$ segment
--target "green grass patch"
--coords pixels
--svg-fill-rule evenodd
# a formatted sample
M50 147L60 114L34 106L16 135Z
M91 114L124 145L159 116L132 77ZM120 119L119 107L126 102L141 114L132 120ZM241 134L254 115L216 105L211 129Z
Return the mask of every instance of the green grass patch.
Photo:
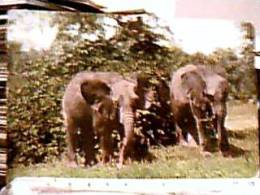
M224 157L218 152L214 153L209 157L202 156L197 148L193 148L181 146L171 146L167 147L159 146L150 148L152 160L146 160L139 162L136 161L126 164L122 169L118 170L115 164L103 166L98 165L88 168L67 168L64 162L58 160L43 164L39 164L27 166L19 166L9 169L8 178L9 181L18 176L42 176L65 177L71 177L80 178L84 177L95 178L205 178L234 177L240 178L243 177L251 177L255 175L257 169L258 159L258 139L256 126L257 122L256 109L256 105L252 104L235 104L233 103L228 105L228 115L226 125L228 129L231 146L230 156Z

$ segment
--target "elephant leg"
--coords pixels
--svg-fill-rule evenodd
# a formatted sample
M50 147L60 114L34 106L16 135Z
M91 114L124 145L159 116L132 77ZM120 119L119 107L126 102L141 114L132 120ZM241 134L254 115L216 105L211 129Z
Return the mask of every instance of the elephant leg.
M93 165L96 161L95 161L94 144L94 136L95 136L92 125L88 126L84 125L82 128L82 132L81 134L83 141L83 145L82 147L85 153L85 166Z
M185 134L185 138L186 142L189 147L198 147L199 143L198 133L196 124L194 119L192 118L190 118L185 120L185 127L186 131Z
M229 145L227 132L225 127L224 126L224 122L223 118L218 116L217 118L217 122L218 138L218 145L221 151L228 151L229 149Z
M200 121L196 120L196 124L198 137L197 136L198 140L198 144L200 149L200 153L205 157L210 157L213 155L208 151L207 150L206 145L207 147L206 137L203 126L202 125Z
M77 135L77 126L72 123L67 123L66 126L66 134L67 150L68 164L69 167L77 167L76 155L76 151Z
M113 147L112 138L112 131L106 130L104 131L103 132L101 136L100 134L100 143L102 151L102 163L104 164L108 162L111 162L112 156L112 145Z
M176 123L175 122L175 126L177 137L177 142L178 144L186 146L187 144L186 140L185 139L185 135L182 134L185 134L182 130L180 126Z
M205 133L204 133L202 125L200 121L196 119L195 118L196 124L196 131L198 135L198 139L197 141L198 145L203 147L205 144Z

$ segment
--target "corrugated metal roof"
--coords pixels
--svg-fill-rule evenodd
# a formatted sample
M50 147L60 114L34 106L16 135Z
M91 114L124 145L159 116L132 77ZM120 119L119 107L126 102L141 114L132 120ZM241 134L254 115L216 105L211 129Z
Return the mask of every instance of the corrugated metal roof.
M54 11L60 10L73 11L90 12L99 13L103 13L102 9L104 8L104 7L93 2L89 0L4 0L0 1L0 10L19 9L25 9L46 10L56 10Z
M109 11L105 9L107 8L94 2L90 0L0 0L0 12L3 11L13 9L22 9L43 10L64 11L72 11L76 12L77 11L85 12L100 13L108 13L124 15L141 14L147 13L142 9L129 10Z

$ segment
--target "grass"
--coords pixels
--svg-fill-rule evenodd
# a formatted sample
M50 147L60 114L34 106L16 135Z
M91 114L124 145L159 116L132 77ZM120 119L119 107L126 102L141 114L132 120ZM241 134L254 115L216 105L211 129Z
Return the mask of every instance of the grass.
M124 166L122 169L118 170L115 164L103 166L94 166L90 168L66 168L64 161L56 161L45 164L40 164L28 166L18 166L9 170L8 179L9 181L18 176L42 176L65 177L72 177L109 178L208 178L231 177L235 177L239 178L244 177L251 177L255 175L257 169L258 159L258 152L257 119L257 114L256 105L250 103L246 104L230 103L228 105L228 114L226 124L226 126L229 132L229 138L231 145L231 156L225 157L217 152L208 157L202 156L197 148L183 147L185 146L155 147L151 148L150 151L153 157L151 161L146 160L139 162L135 161Z

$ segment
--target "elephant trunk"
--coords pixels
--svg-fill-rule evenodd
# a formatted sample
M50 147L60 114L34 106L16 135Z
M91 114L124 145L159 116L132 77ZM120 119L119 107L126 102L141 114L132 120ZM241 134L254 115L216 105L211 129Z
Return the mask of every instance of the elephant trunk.
M221 150L223 151L227 151L229 150L229 146L228 135L224 125L225 121L226 113L226 105L224 101L223 102L219 102L215 107L216 113L216 122L218 138L218 144Z
M127 109L129 110L125 111L122 113L123 121L122 120L124 127L124 136L121 147L119 157L119 166L122 166L124 162L124 159L126 155L127 151L129 151L131 148L132 143L134 135L134 117L135 119L134 113L132 109Z

